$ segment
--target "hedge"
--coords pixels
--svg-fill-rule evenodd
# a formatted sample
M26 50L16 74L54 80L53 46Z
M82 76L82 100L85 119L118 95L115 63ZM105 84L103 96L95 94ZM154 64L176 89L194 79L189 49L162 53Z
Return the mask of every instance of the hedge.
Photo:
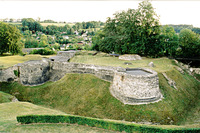
M17 116L17 120L18 122L23 124L38 123L66 123L83 125L87 125L92 127L96 127L110 130L119 131L131 132L135 131L146 132L173 133L195 133L200 132L200 128L165 128L152 126L142 125L130 123L121 122L117 121L106 120L94 118L78 116L70 115L29 115L25 116Z

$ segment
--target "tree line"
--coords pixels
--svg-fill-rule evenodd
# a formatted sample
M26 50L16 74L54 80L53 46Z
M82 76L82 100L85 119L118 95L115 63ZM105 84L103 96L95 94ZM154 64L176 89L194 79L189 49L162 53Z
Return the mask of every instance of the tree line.
M199 34L194 33L191 29L182 29L179 34L176 33L173 27L169 26L160 26L159 18L155 12L153 7L151 3L147 0L140 3L138 9L129 9L125 11L115 13L113 18L108 18L103 29L103 30L98 31L92 40L94 45L93 44L93 49L100 51L106 52L108 53L113 52L121 54L138 54L146 56L155 57L167 56L178 57L199 57L200 53L200 39Z
M66 32L66 34L71 35L69 34L74 34L74 31L76 31L84 29L99 28L104 25L104 23L99 21L95 21L83 22L80 23L80 22L75 23L75 25L71 26L67 24L64 26L59 26L53 25L43 26L39 23L41 22L36 21L32 18L23 18L21 22L22 22L22 23L21 27L19 24L18 27L19 29L24 32L24 31L29 30L33 32L34 33L38 31L41 32L51 35L55 34L59 32ZM48 22L52 23L55 21L47 20L44 22Z
M176 33L181 33L179 32L183 29L189 29L198 34L200 34L200 28L196 27L193 27L193 25L185 25L183 24L179 25L175 25L169 24L171 25L167 25L173 27Z

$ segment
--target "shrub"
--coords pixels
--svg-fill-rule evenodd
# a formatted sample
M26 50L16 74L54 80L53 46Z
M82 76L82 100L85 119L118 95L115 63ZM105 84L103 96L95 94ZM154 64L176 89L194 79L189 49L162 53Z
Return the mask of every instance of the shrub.
M32 54L48 55L52 55L57 53L56 52L48 48L43 49L33 50L29 53Z
M19 72L16 70L12 71L14 72L15 76L19 77Z
M74 124L76 123L80 125L88 125L88 126L101 128L118 131L123 132L121 131L130 132L136 131L147 132L159 132L163 133L186 132L195 133L199 131L200 131L200 128L164 128L152 126L142 125L130 123L119 122L115 121L105 120L94 118L84 117L80 116L68 115L29 115L25 116L17 116L17 121L23 124L38 123L69 123Z

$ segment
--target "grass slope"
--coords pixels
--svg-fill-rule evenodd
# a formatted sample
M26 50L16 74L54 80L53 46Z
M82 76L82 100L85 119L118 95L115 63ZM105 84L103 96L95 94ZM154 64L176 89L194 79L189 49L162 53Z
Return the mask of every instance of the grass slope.
M29 103L25 102L17 102L13 103L4 103L0 104L0 132L23 133L22 132L34 133L47 132L71 132L75 133L82 132L89 132L93 133L100 132L98 133L104 132L108 132L108 131L100 129L92 128L83 126L64 124L37 124L25 125L21 125L17 123L16 116L23 115L34 114L47 115L45 114L54 115L66 115L63 112L51 109L46 108Z
M0 91L0 103L2 103L11 102L13 98L13 96L11 95Z
M57 109L70 114L92 117L120 120L142 122L149 121L154 123L169 124L179 124L183 119L191 108L195 106L195 102L200 97L197 97L198 92L199 84L194 78L188 75L182 75L174 69L166 73L171 78L177 82L178 91L168 85L164 77L159 73L160 83L160 88L165 97L161 102L145 105L139 105L133 106L129 105L125 105L110 95L109 89L110 83L99 79L92 75L86 74L68 74L60 80L56 82L49 82L40 86L36 86L32 87L20 85L20 84L16 82L12 83L0 83L1 87L1 91L7 92L11 94L17 94L16 97L20 100L25 101L29 101L36 104Z

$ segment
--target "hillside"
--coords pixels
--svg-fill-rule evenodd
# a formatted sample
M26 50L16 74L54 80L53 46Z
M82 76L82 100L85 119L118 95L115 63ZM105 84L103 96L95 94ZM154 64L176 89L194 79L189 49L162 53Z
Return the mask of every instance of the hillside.
M195 106L195 102L199 97L197 96L198 92L199 84L191 77L187 75L182 75L175 70L173 70L167 73L177 82L178 89L180 90L176 90L168 85L164 77L159 73L160 83L160 89L164 95L164 99L160 102L152 104L144 105L130 106L132 105L125 105L110 95L109 89L110 83L99 79L92 75L86 74L81 75L79 74L68 74L60 80L54 83L50 82L40 86L29 87L27 86L23 86L17 82L13 83L1 83L1 90L9 93L14 94L18 93L16 96L19 100L24 101L28 101L35 104L45 106L51 108L57 109L70 114L93 117L102 118L121 120L140 122L150 122L164 124L179 124L187 115L188 111Z
M16 116L23 115L33 114L48 115L46 114L53 115L66 115L66 114L60 111L42 107L26 102L16 102L12 103L1 103L0 106L0 132L8 132L19 133L26 132L31 133L54 132L84 132L98 133L107 132L113 132L111 131L107 131L102 129L94 128L83 126L74 125L64 124L37 124L21 125L17 123Z
M14 97L11 95L0 91L0 103L2 103L11 102Z

